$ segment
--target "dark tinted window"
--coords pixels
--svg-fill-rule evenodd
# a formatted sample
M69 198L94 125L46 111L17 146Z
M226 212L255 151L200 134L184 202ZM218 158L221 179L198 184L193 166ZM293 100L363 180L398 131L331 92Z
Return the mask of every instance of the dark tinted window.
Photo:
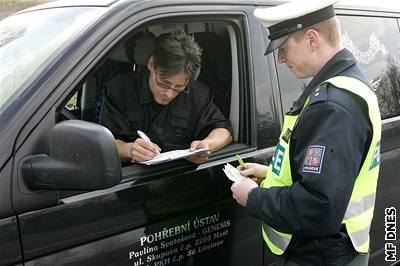
M382 118L388 118L400 115L400 34L396 19L389 18L365 17L339 16L342 26L342 34L345 47L349 49L355 56L366 76L370 80L379 100Z
M371 82L378 98L383 119L400 115L400 34L396 19L390 18L366 17L344 16L338 16L341 23L344 46L354 54L360 66L364 73ZM285 65L278 65L278 72L284 112L288 111L292 104L297 98L310 79L304 80L298 80L288 69Z

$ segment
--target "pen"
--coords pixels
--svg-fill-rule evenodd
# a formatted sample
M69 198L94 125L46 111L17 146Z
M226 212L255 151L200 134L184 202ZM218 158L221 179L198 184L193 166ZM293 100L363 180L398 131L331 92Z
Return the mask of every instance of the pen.
M241 168L244 169L245 169L245 166L243 161L238 154L237 156L236 154L236 157L239 163Z
M143 132L139 130L137 130L137 135L138 133L139 137L149 142L151 142L151 141L147 135Z

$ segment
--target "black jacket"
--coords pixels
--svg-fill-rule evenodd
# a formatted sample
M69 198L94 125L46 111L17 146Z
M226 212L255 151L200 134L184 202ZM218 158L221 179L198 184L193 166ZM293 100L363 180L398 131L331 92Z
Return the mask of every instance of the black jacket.
M332 85L320 89L318 93L313 93L316 87L322 82L332 77L340 75L354 77L369 84L356 65L355 59L350 52L345 49L334 56L312 80L289 112L295 114L300 112L306 99L310 96L310 103L303 112L291 136L290 163L293 183L291 187L277 187L268 189L256 188L249 194L248 209L255 216L279 231L293 234L292 240L284 255L301 265L345 265L356 253L347 234L342 222L353 188L354 183L367 152L372 136L372 127L368 119L367 106L363 99L347 91L336 88ZM320 173L304 171L305 158L307 149L314 145L325 147Z
M117 77L106 84L107 90L103 102L100 118L100 123L110 129L116 139L120 139L127 142L132 141L139 137L136 132L138 129L144 131L154 143L155 143L164 151L189 148L190 144L193 140L200 140L206 137L210 131L216 128L225 128L232 133L231 122L224 117L213 101L213 98L208 88L199 81L193 81L188 84L190 91L188 94L181 93L167 105L163 106L155 102L148 85L148 75L137 76L132 73L128 73Z

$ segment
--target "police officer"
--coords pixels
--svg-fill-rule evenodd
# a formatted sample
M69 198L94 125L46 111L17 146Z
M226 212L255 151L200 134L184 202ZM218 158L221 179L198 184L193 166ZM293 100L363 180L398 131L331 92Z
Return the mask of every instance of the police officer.
M148 61L148 73L144 75L135 75L131 73L119 76L108 83L100 116L100 123L110 129L116 139L117 148L121 158L141 162L151 159L161 151L189 148L193 149L204 148L214 151L230 143L232 139L231 134L232 130L230 121L224 117L214 103L208 87L196 80L200 72L201 60L201 49L191 36L179 29L169 35L156 39L154 50ZM188 159L195 163L202 163L208 159L209 153L201 153ZM139 137L137 133L138 129L145 132L152 142L147 141Z
M352 54L342 46L340 27L333 8L334 1L330 0L321 1L296 1L265 9L256 9L254 14L263 25L268 28L270 41L266 54L278 49L278 63L285 63L297 78L313 78L285 117L281 135L270 165L266 166L252 163L245 164L245 168L241 173L246 176L265 177L258 186L254 178L233 184L231 188L234 197L238 203L246 207L251 214L261 220L264 241L276 258L278 265L367 265L369 248L369 231L373 213L379 166L381 123L377 99L370 87L368 81L360 71Z

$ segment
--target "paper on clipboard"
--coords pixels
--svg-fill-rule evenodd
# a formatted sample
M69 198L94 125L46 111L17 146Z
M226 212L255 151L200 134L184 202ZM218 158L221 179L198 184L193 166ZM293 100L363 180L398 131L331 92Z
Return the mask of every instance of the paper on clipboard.
M200 149L198 149L191 151L189 149L177 150L170 151L158 154L152 159L141 163L148 165L153 165L162 163L179 159L189 157L193 155L194 155L205 152L209 152L209 150L204 148Z
M236 183L240 182L246 179L247 177L241 175L239 170L228 163L227 163L222 170L223 170L226 176L232 181Z

